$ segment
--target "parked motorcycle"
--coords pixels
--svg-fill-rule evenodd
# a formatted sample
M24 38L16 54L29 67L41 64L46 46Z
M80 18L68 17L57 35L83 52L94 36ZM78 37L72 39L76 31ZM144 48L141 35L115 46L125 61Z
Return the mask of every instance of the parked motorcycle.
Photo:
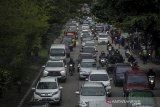
M155 86L155 76L148 76L149 84L150 88L153 90Z
M69 72L70 76L73 76L74 68L73 64L70 64L69 67Z

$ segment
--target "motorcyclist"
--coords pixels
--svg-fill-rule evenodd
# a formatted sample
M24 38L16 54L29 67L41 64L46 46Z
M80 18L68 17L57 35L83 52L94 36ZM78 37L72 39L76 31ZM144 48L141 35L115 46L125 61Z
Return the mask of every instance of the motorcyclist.
M70 62L69 60L68 65L72 64L74 67L75 64L72 58L70 58Z
M139 67L137 62L133 62L132 66L132 70L139 70Z
M104 58L106 57L105 53L106 52L102 51L100 57L99 55L99 59Z
M134 59L133 55L130 55L128 59L128 63L129 62L133 64L135 61L135 57Z
M117 49L116 49L114 54L120 54L120 51Z
M156 74L153 70L153 69L150 68L148 72L147 73L147 77L151 76L155 76L156 78Z

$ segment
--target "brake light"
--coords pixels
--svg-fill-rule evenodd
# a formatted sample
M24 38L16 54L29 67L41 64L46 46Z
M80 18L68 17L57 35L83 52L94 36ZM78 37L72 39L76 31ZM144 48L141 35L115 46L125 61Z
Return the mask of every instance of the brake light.
M112 104L112 99L108 98L106 99L106 103L111 104Z

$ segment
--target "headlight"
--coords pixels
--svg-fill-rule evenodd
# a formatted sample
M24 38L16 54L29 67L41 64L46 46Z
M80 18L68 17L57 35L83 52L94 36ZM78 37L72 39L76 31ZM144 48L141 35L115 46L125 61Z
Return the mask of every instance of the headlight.
M65 71L61 71L59 72L63 75L65 75Z
M35 94L41 96L41 93L37 92L35 92Z
M73 66L71 63L70 66Z
M87 107L87 105L84 101L80 101L79 104L80 107Z
M47 76L48 72L48 71L45 70L43 73L43 76Z

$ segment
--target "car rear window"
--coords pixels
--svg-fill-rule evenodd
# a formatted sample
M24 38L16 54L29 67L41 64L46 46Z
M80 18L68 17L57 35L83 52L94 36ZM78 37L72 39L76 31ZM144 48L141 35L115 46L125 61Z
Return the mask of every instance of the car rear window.
M105 74L91 74L90 76L90 80L93 81L108 81L109 79L107 75Z
M124 73L124 72L132 70L133 69L129 66L118 66L116 70L116 73Z
M143 83L141 84L146 83L148 82L147 76L128 76L127 84L128 83Z
M153 93L151 92L145 92L139 91L141 92L137 91L134 91L136 92L132 92L130 96L133 97L153 97Z

